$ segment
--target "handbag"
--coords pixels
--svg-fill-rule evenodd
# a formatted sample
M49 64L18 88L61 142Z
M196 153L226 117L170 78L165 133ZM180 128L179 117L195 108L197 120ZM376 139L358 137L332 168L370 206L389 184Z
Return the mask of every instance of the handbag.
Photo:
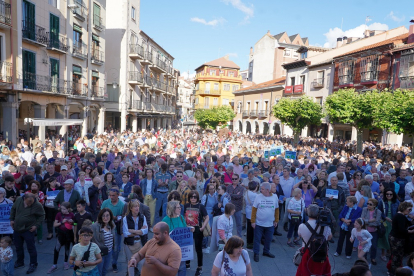
M385 236L386 232L385 222L381 221L380 225L377 226L377 230L378 238L381 238Z
M211 236L211 228L209 224L210 223L207 223L203 230L203 235L204 237L208 237Z
M302 215L296 215L295 213L295 215L291 215L291 223L295 225L302 223ZM301 214L302 214L302 207L303 205L301 201L301 203Z
M89 259L91 246L92 244L92 242L90 242L89 246L87 250L88 251L85 251L81 259L81 261L88 261ZM74 271L78 270L79 268L79 267L75 265L74 267Z

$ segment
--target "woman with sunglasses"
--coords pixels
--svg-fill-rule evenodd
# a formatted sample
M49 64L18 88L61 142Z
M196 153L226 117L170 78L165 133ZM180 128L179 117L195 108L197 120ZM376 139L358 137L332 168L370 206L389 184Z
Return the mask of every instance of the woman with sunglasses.
M367 228L366 227L367 230L372 236L370 252L371 264L375 265L377 264L376 259L378 239L377 227L381 224L382 214L382 212L377 208L378 202L375 198L371 198L369 199L368 200L367 207L364 207L362 211L361 218L364 222Z
M352 196L354 196L357 191L357 188L362 178L362 173L358 171L354 173L351 180L348 183L349 188L351 197Z
M181 204L181 198L180 194L176 191L172 191L168 196L167 201L163 206L163 210L162 217L165 217L167 215L166 211L168 206L168 202L172 201L176 201L180 202L181 210L181 214L184 215L184 205Z
M378 208L382 213L382 219L385 220L385 225L386 231L385 235L378 240L378 248L382 250L381 258L383 261L387 261L386 250L389 254L390 247L389 240L389 235L392 229L392 222L394 218L398 211L398 207L400 203L397 195L395 191L391 189L385 189L383 196L383 198L379 200Z
M209 221L209 217L206 209L199 201L199 195L197 191L190 191L188 194L189 203L184 205L184 214L187 225L195 228L193 235L195 247L197 255L197 260L198 266L196 270L195 276L200 276L202 273L203 259L202 244L204 236L203 231ZM190 267L190 263L188 260L186 264L187 269L191 268Z

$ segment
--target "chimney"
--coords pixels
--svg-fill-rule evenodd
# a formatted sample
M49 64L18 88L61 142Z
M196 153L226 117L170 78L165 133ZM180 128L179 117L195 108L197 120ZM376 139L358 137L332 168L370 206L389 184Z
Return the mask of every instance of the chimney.
M345 36L344 36L342 41L343 41L342 45L344 45L348 43L347 37Z
M411 24L409 27L409 31L408 35L409 35L408 37L407 44L412 43L414 42L414 24Z
M342 38L340 37L338 38L337 39L337 43L336 48L338 48L342 46Z
M272 35L270 33L270 30L268 30L267 33L268 35Z
M253 55L253 47L251 47L250 50L250 55Z

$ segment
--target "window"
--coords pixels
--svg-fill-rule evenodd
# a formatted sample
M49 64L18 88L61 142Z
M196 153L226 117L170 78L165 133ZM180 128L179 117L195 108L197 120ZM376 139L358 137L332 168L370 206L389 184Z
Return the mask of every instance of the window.
M31 40L35 40L36 39L35 26L35 6L34 4L24 0L22 3L22 16L23 20L22 25L22 35L23 37Z
M232 90L233 92L239 90L239 85L232 85Z
M218 83L214 83L214 90L217 91L219 90L219 84Z
M264 110L267 111L269 107L269 102L268 101L264 101Z
M234 77L234 75L235 75L233 71L230 71L228 74L229 77Z
M51 46L55 48L59 49L59 32L60 26L59 17L56 16L52 14L50 14L50 38L49 36Z
M301 54L301 59L303 59L307 58L307 51L302 53Z
M324 76L324 72L326 71L318 71L317 74L317 78L318 80L322 80L323 82Z
M199 102L199 100L198 96L195 100L195 101L196 106Z
M298 52L294 51L293 54L294 59L295 58L299 57L299 56Z
M94 3L93 10L93 22L94 26L101 27L102 23L101 14L101 8L98 4Z
M223 87L224 91L230 91L230 84L224 84Z
M289 49L285 49L284 52L284 56L286 57L290 57L291 53L290 54L291 50Z
M56 8L58 7L57 4L58 6L57 2L59 1L55 0L48 0L49 5L51 5Z
M249 67L252 68L253 68L253 61L252 61L249 63Z
M290 80L290 85L293 86L295 85L295 77L291 77Z
M229 104L229 99L223 99L222 102L222 104L226 106L227 105Z
M216 106L218 105L218 98L213 98L213 105Z
M216 76L216 70L211 70L210 68L210 75L212 76Z
M204 101L204 106L205 108L209 108L209 99L211 98L207 97L206 97Z
M378 79L378 67L379 57L376 55L370 55L372 56L368 56L361 58L360 64L361 82L368 81L373 81Z
M305 83L305 75L301 75L300 78L300 84L304 85Z
M210 93L210 83L206 83L205 86L205 91L206 93Z
M23 56L22 60L23 64L23 87L25 88L32 89L36 89L36 54L32 52L24 50L22 52Z
M315 97L315 102L318 103L322 108L323 102L323 97Z
M131 11L131 17L135 22L136 18L136 12L135 7L132 6Z
M81 43L82 41L82 28L79 26L75 24L73 26L73 40L75 45L77 45Z
M72 89L72 93L75 95L82 95L82 85L81 81L82 75L82 68L78 66L73 65L72 70L72 82L73 80ZM112 87L112 84L111 85Z
M354 74L354 60L351 59L351 60L344 61L340 63L339 62L338 69L339 85L341 85L348 84L353 82Z

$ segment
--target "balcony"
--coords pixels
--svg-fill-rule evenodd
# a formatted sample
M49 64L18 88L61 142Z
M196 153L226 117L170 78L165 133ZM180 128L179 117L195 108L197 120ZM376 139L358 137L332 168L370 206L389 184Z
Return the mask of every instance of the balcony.
M55 76L46 76L38 75L31 73L27 72L23 72L23 85L24 89L34 90L34 91L51 93L64 95L70 93L70 82L60 79Z
M256 117L257 117L257 112L258 114L257 110L251 110L249 114L251 118Z
M130 85L138 85L143 83L143 80L142 73L137 71L130 71L128 74L128 81Z
M151 102L145 102L147 103L142 103L144 104L143 107L144 107L146 111L152 111L152 107Z
M154 71L155 71L159 73L166 73L166 65L164 61L162 61L158 58L157 58L153 60L155 61L150 65L150 68Z
M92 64L101 65L105 64L104 63L104 52L93 48L92 50L91 61Z
M76 5L76 7L72 9L73 15L74 13L74 17L83 22L86 18L88 13L88 10L84 4L82 0L73 0L72 3L72 4Z
M48 37L45 28L39 26L34 24L34 18L32 23L24 20L22 22L22 36L23 40L29 43L39 46L47 47L48 43Z
M105 93L105 89L102 87L96 86L92 86L92 92L91 97L93 98L104 99Z
M130 44L129 47L129 57L132 59L143 59L144 55L144 51L142 46L138 44Z
M242 117L244 117L244 118L249 116L249 111L248 110L244 110L243 112L242 110Z
M88 89L87 85L81 83L73 82L72 82L70 86L70 95L76 97L87 97L88 95Z
M13 67L12 63L4 61L0 61L0 82L11 83L12 83L13 79L13 75L12 73Z
M47 49L50 50L54 51L59 53L66 54L69 48L68 43L68 39L62 35L58 34L54 34L53 32L47 32L47 35L49 38L47 46Z
M10 28L12 24L11 19L11 4L7 3L3 1L0 1L0 26L3 26L7 28Z
M196 93L197 95L204 96L219 96L221 95L221 91L219 90L211 90L199 89Z
M167 88L169 93L171 93L171 95L174 95L174 87L170 85L169 84L168 88Z
M153 84L153 79L149 76L145 76L144 78L143 76L143 81L142 83L138 83L138 85L142 88L150 88Z
M343 75L339 76L339 86L340 88L347 87L352 87L355 85L353 84L354 76L352 75Z
M73 45L72 56L73 56L80 59L85 60L87 59L87 45L81 41L75 41Z
M166 67L166 70L169 77L172 77L173 75L173 67L169 65L169 66Z
M95 29L100 32L104 30L105 28L105 26L104 26L102 17L98 15L93 15L93 25L94 29Z
M361 72L361 84L368 85L373 84L377 84L378 82L378 71L374 70L376 71L371 71Z
M318 79L314 79L314 81L312 83L312 87L315 88L323 88L324 86L324 80L325 82L324 78L316 78Z
M128 109L133 110L135 110L140 111L144 109L144 107L143 109L144 103L142 101L136 100L134 100L130 102Z
M261 110L257 112L257 117L260 118L266 118L268 115L268 111L266 110Z
M152 64L152 53L150 52L144 52L143 59L141 60L140 61L142 65L148 65Z

